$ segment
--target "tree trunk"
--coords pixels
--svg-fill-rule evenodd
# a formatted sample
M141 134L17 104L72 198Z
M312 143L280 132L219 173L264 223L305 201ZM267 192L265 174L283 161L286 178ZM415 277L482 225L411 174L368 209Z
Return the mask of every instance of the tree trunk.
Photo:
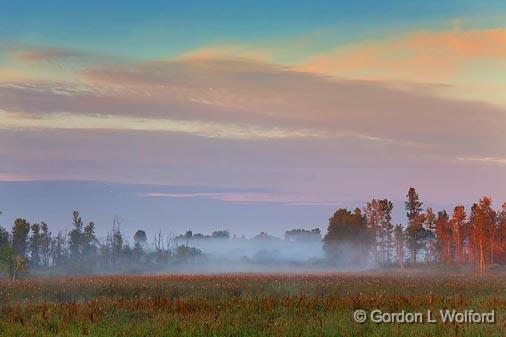
M13 253L12 258L12 281L14 282L16 279L17 263L15 255Z
M401 271L403 270L403 257L401 244L398 240L397 245L397 256L399 263Z
M492 238L491 245L491 264L494 264L494 238Z

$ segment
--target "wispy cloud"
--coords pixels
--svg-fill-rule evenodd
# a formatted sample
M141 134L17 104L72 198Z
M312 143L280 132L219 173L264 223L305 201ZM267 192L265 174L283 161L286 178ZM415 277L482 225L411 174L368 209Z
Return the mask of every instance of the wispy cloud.
M249 126L221 123L198 122L153 118L146 118L122 116L61 113L48 114L35 118L33 116L13 113L0 110L0 129L65 129L110 130L141 131L158 131L187 133L197 136L214 138L235 139L256 139L311 138L329 138L330 136L316 130L304 129L261 128Z
M6 182L11 181L29 181L33 180L33 177L28 176L15 173L7 172L0 172L0 181Z
M325 47L309 48L302 38L297 39L297 44L281 41L276 44L249 43L224 43L204 46L183 54L181 59L191 58L200 59L250 59L267 63L281 63L299 71L339 78L370 80L387 82L394 87L415 87L448 97L486 101L506 106L503 93L506 87L505 75L506 63L506 31L505 27L491 28L466 28L463 20L453 20L441 28L409 31L402 30L369 39L358 40L345 43L327 43ZM318 41L318 36L314 36L311 40ZM485 77L487 81L480 81Z
M324 76L300 72L289 67L243 59L225 59L192 58L169 61L153 61L111 65L99 62L76 72L80 80L59 82L51 81L13 82L0 85L0 110L19 113L9 119L10 126L20 127L24 124L41 127L68 127L110 128L130 130L162 130L193 133L197 136L251 139L301 138L360 139L366 142L388 146L410 146L430 148L445 143L454 148L458 142L453 140L468 132L478 132L484 141L496 143L506 122L505 114L502 109L481 103L460 101L436 97L414 87L397 89L387 82L379 82L331 79ZM443 128L457 120L460 124L458 130ZM38 117L32 121L22 120L26 116ZM59 53L45 57L65 58ZM412 128L413 120L417 121L417 129ZM60 122L64 117L69 123ZM480 111L479 119L476 111Z
M292 193L255 193L251 192L237 193L231 193L227 192L219 193L157 193L141 193L137 195L138 197L149 198L204 198L217 199L223 201L238 203L279 203L296 206L311 205L336 205L340 202L327 200L320 198L313 198L303 195Z
M462 161L466 161L477 162L495 164L499 164L506 165L506 158L496 157L478 157L474 158L458 157L457 160Z

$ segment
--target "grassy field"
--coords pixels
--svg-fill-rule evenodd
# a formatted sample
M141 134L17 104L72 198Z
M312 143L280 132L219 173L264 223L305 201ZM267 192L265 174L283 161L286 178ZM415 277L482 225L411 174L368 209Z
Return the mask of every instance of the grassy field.
M0 336L261 336L411 336L504 336L506 332L506 278L495 276L480 278L451 275L432 277L420 275L399 275L393 273L385 274L260 275L250 274L203 276L122 276L90 277L19 281L15 283L6 282L0 283ZM428 324L380 324L368 322L360 324L353 321L352 315L355 309L371 310L377 308L387 312L438 310L442 308L482 311L497 310L496 324Z

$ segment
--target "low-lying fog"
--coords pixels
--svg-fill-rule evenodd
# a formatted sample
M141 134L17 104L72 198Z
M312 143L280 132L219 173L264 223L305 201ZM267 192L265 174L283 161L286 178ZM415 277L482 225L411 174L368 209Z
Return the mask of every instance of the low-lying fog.
M213 239L209 240L190 241L189 245L199 249L205 254L211 257L233 259L243 258L245 257L257 261L285 261L302 262L311 259L319 259L324 257L324 253L321 241L295 242L276 239L268 240L229 239L228 239Z

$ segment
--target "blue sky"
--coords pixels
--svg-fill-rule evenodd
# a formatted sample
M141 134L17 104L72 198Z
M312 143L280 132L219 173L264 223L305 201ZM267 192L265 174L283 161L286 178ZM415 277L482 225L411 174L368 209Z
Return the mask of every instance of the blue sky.
M287 39L322 31L331 33L326 38L329 43L352 41L356 39L375 37L383 33L416 28L429 25L437 26L457 18L486 18L505 11L506 5L500 1L479 2L473 1L254 1L145 1L141 3L134 1L111 2L97 1L1 1L0 6L0 39L30 44L60 47L143 58L156 58L172 56L205 44L246 41L252 43L273 40ZM319 41L315 43L322 49L326 41Z

